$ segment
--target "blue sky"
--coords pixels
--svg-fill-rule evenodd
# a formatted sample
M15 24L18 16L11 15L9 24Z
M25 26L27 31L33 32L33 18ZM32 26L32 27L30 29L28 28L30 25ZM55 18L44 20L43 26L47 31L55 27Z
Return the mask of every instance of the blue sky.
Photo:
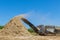
M27 19L36 26L41 24L48 25L53 25L60 26L60 0L0 0L0 25L4 25L12 18L17 15L24 14L28 14L29 16L28 15Z

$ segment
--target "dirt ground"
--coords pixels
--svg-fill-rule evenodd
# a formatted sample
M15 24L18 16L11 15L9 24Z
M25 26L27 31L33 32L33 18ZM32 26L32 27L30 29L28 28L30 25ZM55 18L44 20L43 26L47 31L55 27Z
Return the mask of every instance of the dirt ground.
M60 40L60 36L19 36L15 37L11 36L0 36L0 40Z

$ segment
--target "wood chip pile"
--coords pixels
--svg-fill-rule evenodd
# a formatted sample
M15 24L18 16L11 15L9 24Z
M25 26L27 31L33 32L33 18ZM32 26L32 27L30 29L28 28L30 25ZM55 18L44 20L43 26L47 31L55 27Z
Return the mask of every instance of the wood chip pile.
M4 26L4 28L0 31L0 35L6 36L10 35L11 36L30 36L31 35L28 31L23 24L21 20L22 17L21 16L17 16L13 18Z

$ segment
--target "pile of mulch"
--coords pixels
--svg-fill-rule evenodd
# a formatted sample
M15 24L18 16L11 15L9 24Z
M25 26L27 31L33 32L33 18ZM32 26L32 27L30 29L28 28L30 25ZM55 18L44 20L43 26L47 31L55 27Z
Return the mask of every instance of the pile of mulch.
M0 31L0 35L5 36L9 36L7 35L14 36L30 36L31 35L28 31L23 24L21 20L22 17L21 16L17 16L13 18L4 26L4 28Z

